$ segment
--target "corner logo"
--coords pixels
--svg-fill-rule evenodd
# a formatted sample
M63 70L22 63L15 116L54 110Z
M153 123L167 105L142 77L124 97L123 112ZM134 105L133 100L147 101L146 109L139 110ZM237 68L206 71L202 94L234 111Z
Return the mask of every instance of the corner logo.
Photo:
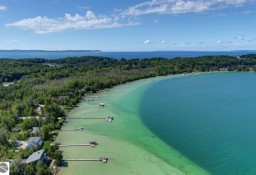
M0 175L9 175L10 174L9 169L9 162L0 162Z

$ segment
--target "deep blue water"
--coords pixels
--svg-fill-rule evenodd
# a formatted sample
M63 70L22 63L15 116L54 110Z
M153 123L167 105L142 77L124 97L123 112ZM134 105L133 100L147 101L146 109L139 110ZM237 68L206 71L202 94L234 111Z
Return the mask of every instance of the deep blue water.
M204 168L213 174L220 175L252 175L256 174L256 73L211 73L207 74L202 74L164 80L156 83L149 89L145 93L142 98L140 111L144 124L153 132L168 144L200 166Z
M145 58L162 57L166 58L185 57L194 57L208 55L222 55L237 56L250 53L256 53L256 51L224 51L220 52L216 51L215 52L201 51L166 51L144 52L99 52L77 51L13 51L15 50L6 51L0 50L0 58L13 58L17 59L24 58L47 58L52 59L68 57L79 56L99 56L115 58L119 59L122 58L127 58L125 59L134 58Z

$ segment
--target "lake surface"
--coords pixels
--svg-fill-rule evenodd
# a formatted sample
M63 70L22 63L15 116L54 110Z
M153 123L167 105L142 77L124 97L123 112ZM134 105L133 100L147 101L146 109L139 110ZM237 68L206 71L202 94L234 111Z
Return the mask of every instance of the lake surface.
M0 58L12 58L16 59L27 58L45 58L52 59L68 57L90 56L96 56L109 57L119 59L124 58L128 59L135 58L147 58L162 57L166 58L187 57L195 57L209 55L221 55L238 56L251 53L256 53L256 51L164 51L142 52L108 52L86 51L40 51L12 50L0 50Z
M201 74L163 80L155 83L145 91L141 99L140 106L140 115L144 123L149 129L166 143L175 149L195 163L213 174L222 175L241 175L256 174L256 90L256 73L210 73L208 74Z
M61 167L58 175L76 175L87 174L100 175L104 174L119 175L169 175L208 175L208 172L188 159L171 147L165 143L149 130L143 123L139 114L140 104L141 97L148 88L164 79L178 77L176 76L168 76L142 80L124 84L90 96L86 96L85 101L81 102L78 107L71 111L68 115L70 117L99 117L114 116L114 121L109 123L104 120L69 120L63 127L64 130L80 127L86 129L82 132L60 132L56 140L63 144L87 143L91 140L96 140L99 144L95 148L81 147L62 147L64 159L73 158L97 158L103 156L107 156L110 161L106 164L99 162L92 162L74 161L68 162ZM103 102L107 105L103 108L99 108L98 104Z

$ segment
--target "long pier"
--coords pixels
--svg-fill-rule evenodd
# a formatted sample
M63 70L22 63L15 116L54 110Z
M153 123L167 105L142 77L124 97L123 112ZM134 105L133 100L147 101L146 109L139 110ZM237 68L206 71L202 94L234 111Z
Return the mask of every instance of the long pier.
M63 159L63 161L101 161L103 160L97 159Z
M104 118L102 117L94 117L96 118L88 117L78 117L72 118L68 117L64 118L67 120L68 119L81 119L79 120L84 119L84 120L89 119L95 119L106 120L108 122L112 122L114 119L114 117L110 116L108 116Z
M90 141L89 143L85 144L61 144L57 145L60 147L65 147L78 146L87 146L94 147L99 144L95 141Z
M77 127L79 128L71 129L64 129L60 131L83 131L85 129L82 127Z
M65 147L78 146L93 146L90 144L68 144L66 145L57 145L60 147Z
M78 117L74 118L70 118L68 117L65 119L107 119L105 118L98 118L86 117L84 118L85 117L76 118Z
M64 129L62 130L59 131L82 131L84 130L72 129Z
M104 163L107 163L109 159L106 157L101 157L97 159L85 159L87 158L81 159L62 159L62 161L100 161Z

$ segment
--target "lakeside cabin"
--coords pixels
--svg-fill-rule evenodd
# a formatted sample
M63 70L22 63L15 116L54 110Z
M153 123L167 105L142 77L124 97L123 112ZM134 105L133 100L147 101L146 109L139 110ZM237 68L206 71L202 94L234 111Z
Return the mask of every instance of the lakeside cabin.
M29 137L26 147L26 148L31 149L35 147L41 147L43 142L44 141L40 138L42 137Z
M114 119L115 118L111 116L107 116L109 117L106 117L106 121L108 122L112 122Z
M46 157L45 150L43 149L38 151L37 151L30 155L26 161L25 163L27 164L39 161L39 160L43 160L41 161L46 162Z
M31 134L38 135L42 132L42 128L40 127L33 127L31 132L29 133Z
M99 106L101 108L105 107L105 104L103 103L99 103L98 107Z
M34 116L25 116L23 117L19 117L20 120L33 119L38 120L39 122L40 119L44 121L46 120L46 117Z

